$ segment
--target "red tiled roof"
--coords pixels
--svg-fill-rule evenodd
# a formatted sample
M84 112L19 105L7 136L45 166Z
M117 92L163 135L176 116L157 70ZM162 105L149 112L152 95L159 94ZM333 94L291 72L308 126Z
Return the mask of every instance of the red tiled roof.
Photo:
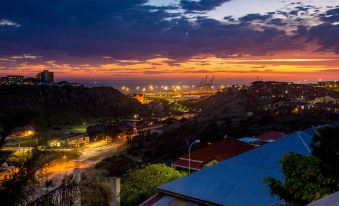
M279 139L284 136L288 134L282 133L284 132L274 131L270 131L265 133L264 133L256 137L258 139L262 141L275 140Z
M174 162L174 166L183 168L187 168L187 169L189 168L189 164L188 160L183 160L179 159ZM191 165L190 166L192 170L199 170L203 167L204 163L205 162L195 162L191 161Z
M229 138L227 138L222 140L191 152L191 167L194 168L201 169L202 166L208 162L214 160L222 161L253 148L253 146L235 139ZM174 163L174 166L183 167L188 168L188 154L186 154L182 156Z

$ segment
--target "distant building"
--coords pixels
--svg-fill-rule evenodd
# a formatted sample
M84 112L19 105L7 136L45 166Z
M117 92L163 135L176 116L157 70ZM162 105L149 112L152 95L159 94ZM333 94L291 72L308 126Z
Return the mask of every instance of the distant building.
M319 103L326 103L339 104L339 98L334 96L333 97L328 95L326 96L314 98L313 100L309 101L314 104Z
M36 133L36 129L35 131L34 127L30 126L24 126L26 127L22 127L14 129L10 134L9 137L30 137L35 135Z
M142 104L148 104L153 101L151 100L146 99L144 94L135 94L137 95L133 95L133 99L134 98L139 102Z
M57 83L56 86L60 86L61 87L65 86L80 87L81 85L77 83L73 83L65 81L61 81Z
M9 84L22 84L24 79L24 77L19 75L7 75L6 77L2 77L1 80L2 83Z
M9 166L5 161L0 167L0 185L1 185L3 181L11 179L15 173L16 174L18 171L18 169L17 168L13 166Z
M43 71L37 74L36 77L37 81L41 83L53 83L54 81L54 73L52 72L47 71L49 70L43 70Z
M89 137L87 133L76 133L62 138L50 140L48 143L50 147L77 147L82 146L88 143L89 143Z
M24 79L23 83L26 85L33 85L37 83L37 79L32 77L28 77Z
M328 81L324 82L319 82L315 85L317 86L320 87L329 88L333 88L331 89L336 88L338 88L339 86L339 81Z

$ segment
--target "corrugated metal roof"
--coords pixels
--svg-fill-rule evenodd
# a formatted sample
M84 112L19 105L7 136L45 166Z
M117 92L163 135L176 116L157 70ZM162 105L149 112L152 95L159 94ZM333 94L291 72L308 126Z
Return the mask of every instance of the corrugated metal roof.
M312 132L308 129L308 133L302 132L297 132L286 136L274 142L266 144L246 152L224 161L216 165L202 170L180 179L162 185L157 189L170 194L174 194L219 205L246 206L263 206L274 205L281 200L276 196L271 196L268 186L263 181L265 177L274 177L279 179L283 179L283 175L279 162L286 153L293 152L308 155L310 154L308 146L310 145L312 137Z
M336 192L319 200L313 202L307 205L308 206L338 206L339 204L339 192Z
M156 195L152 197L148 200L141 204L140 206L198 206L198 204L190 201L188 200L183 199L171 196L159 194ZM157 199L156 200L156 201L153 200Z

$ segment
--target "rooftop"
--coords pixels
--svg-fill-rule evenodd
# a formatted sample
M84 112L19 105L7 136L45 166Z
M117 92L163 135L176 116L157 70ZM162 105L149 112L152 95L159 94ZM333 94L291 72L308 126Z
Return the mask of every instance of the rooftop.
M158 188L160 192L168 195L172 195L189 199L194 202L201 202L212 205L221 205L244 206L250 205L254 206L271 205L277 204L282 201L276 196L271 196L268 186L263 181L265 177L273 177L283 180L283 175L279 163L283 156L290 152L294 152L306 155L310 154L309 144L311 143L312 135L308 133L300 131L286 136L274 142L266 144L233 157L220 163L187 176L162 185Z
M287 134L282 132L276 131L268 131L270 132L266 132L256 137L258 139L262 141L278 140L279 139L282 137L287 135Z
M191 152L191 165L193 169L199 169L206 163L213 160L221 161L229 158L241 153L249 150L253 148L254 147L246 143L231 138L227 138L225 139L224 139ZM186 154L182 156L174 163L176 166L187 167L188 167L188 154Z
M339 205L339 191L337 192L336 192L319 200L313 202L307 205L308 206L332 206Z

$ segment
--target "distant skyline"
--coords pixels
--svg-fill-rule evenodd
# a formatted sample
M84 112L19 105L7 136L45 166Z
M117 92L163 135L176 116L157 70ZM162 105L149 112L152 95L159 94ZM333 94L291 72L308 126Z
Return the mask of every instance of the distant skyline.
M297 81L339 80L339 0L302 0L298 1L286 0L118 0L63 0L59 1L27 0L20 1L2 0L0 8L0 76L11 74L18 74L26 76L32 76L45 69L55 72L56 80L76 80L84 82L98 81L111 83L124 82L195 82L207 75L215 75L217 81L233 83L248 83L255 80L258 76L264 80Z

